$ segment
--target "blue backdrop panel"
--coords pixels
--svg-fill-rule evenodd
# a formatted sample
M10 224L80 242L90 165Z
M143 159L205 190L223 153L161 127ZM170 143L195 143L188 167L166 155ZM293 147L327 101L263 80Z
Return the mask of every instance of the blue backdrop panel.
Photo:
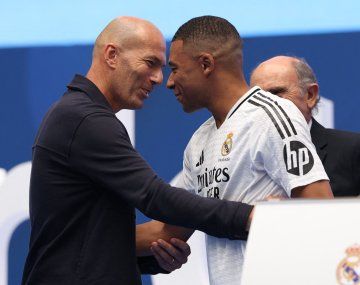
M29 238L30 230L30 221L28 220L19 225L14 232L10 241L8 260L9 273L8 278L8 284L10 285L21 284L22 274L23 269L28 249Z
M0 144L1 153L0 158L0 167L9 169L20 163L31 159L31 148L35 134L43 116L51 104L59 98L66 89L66 85L71 79L74 73L85 73L89 66L91 59L91 46L73 46L71 47L22 48L16 49L0 49L0 79L1 85L0 126L1 139Z
M35 127L28 124L31 117L27 102L30 99L28 95L29 92L27 87L28 73L27 59L28 59L27 51L23 49L10 49L8 50L0 50L0 75L1 89L0 118L0 132L1 136L0 143L1 150L0 161L0 167L8 169L13 166L22 162L30 159L30 148Z
M0 115L0 150L0 167L9 169L20 163L31 159L31 146L37 129L43 116L50 105L60 97L66 89L66 85L72 78L74 73L85 74L91 63L91 46L68 46L62 47L0 49L0 72L1 92ZM360 132L360 116L358 109L360 102L360 93L356 88L358 80L358 66L360 66L360 33L342 33L335 34L250 38L245 39L244 58L244 67L247 77L256 64L274 55L287 54L305 57L316 72L320 83L322 95L334 101L335 105L335 127ZM150 96L143 109L136 112L136 147L160 176L169 181L181 170L183 150L195 129L210 115L206 110L189 115L184 113L172 93L163 86L158 86ZM9 255L9 285L18 284L22 269L29 232L29 225L27 221L15 231L10 244ZM169 69L165 68L164 81L169 74ZM143 284L151 284L148 277ZM139 216L138 221L144 221L145 217Z

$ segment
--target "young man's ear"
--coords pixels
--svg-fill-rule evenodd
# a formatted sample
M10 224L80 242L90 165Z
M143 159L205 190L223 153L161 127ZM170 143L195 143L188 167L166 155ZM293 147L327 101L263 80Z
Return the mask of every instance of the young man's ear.
M308 107L311 111L314 108L317 103L319 95L319 87L317 83L311 83L307 88L307 92L306 97L307 95L306 102Z
M215 67L215 60L212 54L208 53L202 53L199 57L198 61L201 66L203 72L206 77L208 77L214 69Z
M110 68L115 68L118 58L118 49L114 44L110 43L105 46L104 53L104 58L106 62Z

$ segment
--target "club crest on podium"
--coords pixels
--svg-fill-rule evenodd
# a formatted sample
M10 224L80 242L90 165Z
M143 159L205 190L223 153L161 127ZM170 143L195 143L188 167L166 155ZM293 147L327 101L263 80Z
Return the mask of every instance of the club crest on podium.
M340 262L337 268L336 272L338 284L343 285L360 285L360 245L357 245L357 244L347 248L345 252L347 256L343 259Z

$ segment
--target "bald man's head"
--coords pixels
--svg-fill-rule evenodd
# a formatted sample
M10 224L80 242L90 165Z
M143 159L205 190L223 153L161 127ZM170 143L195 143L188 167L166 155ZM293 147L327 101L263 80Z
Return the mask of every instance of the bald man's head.
M163 38L162 34L158 28L150 22L146 20L134 17L124 16L113 19L108 25L107 25L99 35L96 40L94 46L93 56L97 56L103 49L107 44L112 43L117 45L124 49L130 49L143 46L141 44L145 44L148 39L152 37Z
M258 65L251 74L250 83L253 86L257 85L265 90L270 92L276 95L280 95L289 91L287 90L292 90L296 89L296 92L298 92L299 79L294 66L295 58L284 56L277 56L265 61Z
M166 58L165 54L166 48L164 37L157 27L145 20L133 17L118 17L109 23L100 34L96 40L94 47L92 64L87 76L100 90L104 94L114 111L118 111L122 109L133 109L142 108L144 100L148 98L153 86L161 83L163 79L162 68L165 64Z
M299 58L286 56L276 56L259 64L252 72L250 82L251 86L258 86L267 91L284 98L290 99L300 110L308 122L311 118L311 114L312 110L317 104L319 97L318 93L319 89L315 76L312 70L305 60Z

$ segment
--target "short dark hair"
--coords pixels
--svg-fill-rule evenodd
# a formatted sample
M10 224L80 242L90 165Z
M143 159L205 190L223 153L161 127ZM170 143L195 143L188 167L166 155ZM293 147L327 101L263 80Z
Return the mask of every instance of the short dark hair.
M173 42L177 40L183 40L185 44L191 42L196 43L202 40L211 40L215 45L215 43L220 45L230 40L237 42L240 48L242 48L242 40L238 32L234 26L228 21L220 17L205 15L207 16L202 16L193 18L185 23L178 29L173 38L172 41Z

